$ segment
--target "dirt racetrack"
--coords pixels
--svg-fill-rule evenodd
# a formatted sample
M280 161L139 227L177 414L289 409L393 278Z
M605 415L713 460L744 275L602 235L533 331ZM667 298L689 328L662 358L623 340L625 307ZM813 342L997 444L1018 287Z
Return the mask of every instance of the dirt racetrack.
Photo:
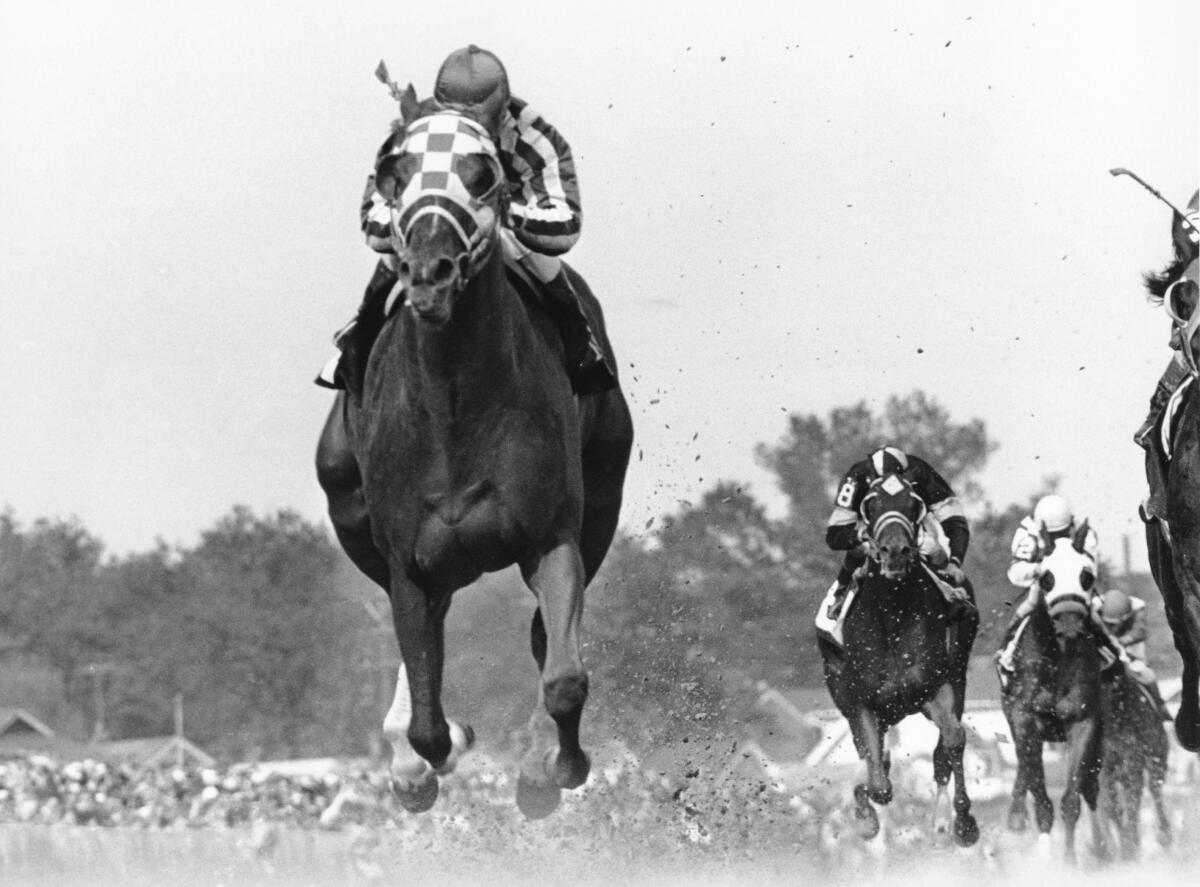
M451 792L432 813L379 826L351 824L332 830L294 828L261 822L242 828L139 829L8 823L0 826L0 884L16 887L141 887L250 887L254 885L497 885L566 884L572 887L722 885L845 884L878 883L927 886L970 882L972 887L1050 881L1057 884L1126 885L1134 878L1164 887L1195 883L1200 873L1197 802L1191 793L1171 799L1177 841L1169 852L1157 846L1152 828L1144 831L1143 861L1099 867L1091 855L1086 813L1079 832L1082 861L1078 870L1062 866L1059 828L1049 849L1040 851L1032 834L1013 835L1001 829L1003 804L977 805L983 835L978 846L965 850L936 845L928 833L928 804L897 801L885 820L886 843L865 844L850 832L845 808L817 809L797 797L753 790L705 797L698 793L647 798L634 810L628 795L593 786L572 798L550 819L533 823L522 820L510 806Z

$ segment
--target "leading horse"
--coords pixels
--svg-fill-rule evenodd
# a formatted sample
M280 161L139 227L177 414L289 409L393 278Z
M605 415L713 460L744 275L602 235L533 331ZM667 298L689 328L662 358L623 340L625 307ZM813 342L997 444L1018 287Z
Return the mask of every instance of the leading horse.
M1181 705L1175 717L1175 733L1182 747L1190 751L1200 751L1200 398L1196 391L1197 326L1200 322L1197 259L1178 261L1161 274L1146 279L1152 298L1163 303L1175 326L1192 381L1174 418L1170 457L1163 481L1162 455L1157 446L1147 446L1146 471L1151 485L1166 482L1165 514L1148 515L1145 531L1151 572L1163 596L1165 611L1182 664L1182 684Z
M1032 793L1038 831L1048 843L1055 810L1046 788L1043 761L1044 742L1067 742L1066 785L1061 800L1066 860L1075 862L1075 830L1083 800L1089 805L1097 856L1107 858L1107 841L1096 809L1101 765L1101 657L1089 624L1094 565L1083 549L1088 528L1084 522L1069 541L1044 538L1047 553L1040 564L1040 593L1033 611L1018 629L1011 677L1002 678L1002 707L1011 731L1018 760L1008 820L1009 829L1022 832L1027 825L1026 793Z
M377 187L391 202L405 306L388 318L367 360L361 396L339 393L318 445L317 469L338 538L355 564L388 593L403 663L384 731L393 747L392 784L399 801L410 811L428 810L437 798L438 782L474 740L470 727L446 719L441 702L445 619L454 592L486 573L515 564L537 600L531 623L531 649L540 672L539 703L531 719L529 747L521 762L516 801L527 817L545 816L557 806L562 789L583 785L591 765L579 741L580 721L589 687L578 640L585 588L598 570L615 533L632 438L631 416L620 388L576 398L565 368L563 343L548 315L524 301L508 275L498 239L505 189L494 141L469 109L456 111L417 98L410 87L400 105L406 136L400 151L377 169ZM599 307L579 275L569 272L597 322L596 335L609 347ZM442 151L434 170L425 159L437 146Z
M853 600L847 601L841 649L822 635L818 639L831 698L850 725L858 755L866 761L868 782L855 786L856 815L865 838L879 833L879 819L870 802L886 805L891 802L890 761L883 744L889 727L920 711L940 729L933 757L937 796L934 831L942 831L950 775L955 778L953 838L961 846L972 846L980 836L966 788L963 765L966 732L961 722L964 709L968 661L978 626L978 611L969 606L956 621L949 621L946 597L920 558L917 535L926 507L909 483L892 473L873 481L859 509L873 553Z

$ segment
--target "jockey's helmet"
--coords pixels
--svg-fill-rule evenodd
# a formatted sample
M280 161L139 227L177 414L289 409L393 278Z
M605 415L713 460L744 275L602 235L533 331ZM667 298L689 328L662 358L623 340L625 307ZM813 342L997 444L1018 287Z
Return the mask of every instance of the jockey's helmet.
M1117 588L1108 591L1103 595L1100 610L1101 619L1106 623L1112 625L1117 625L1129 616L1132 612L1132 604L1127 594Z
M453 106L468 106L478 108L483 119L492 130L498 129L501 113L509 101L510 95L506 70L497 56L489 51L472 44L450 54L441 65L436 78L433 95L437 101Z
M1052 533L1067 530L1072 526L1074 519L1070 503L1063 496L1056 494L1049 494L1041 498L1034 507L1034 518L1044 526L1047 531Z
M1173 215L1172 226L1172 239L1179 257L1195 259L1200 248L1200 190L1192 196L1184 216L1177 213Z
M878 477L883 477L887 475L901 473L908 468L908 457L902 450L893 446L884 446L874 451L871 455L869 460L874 474Z

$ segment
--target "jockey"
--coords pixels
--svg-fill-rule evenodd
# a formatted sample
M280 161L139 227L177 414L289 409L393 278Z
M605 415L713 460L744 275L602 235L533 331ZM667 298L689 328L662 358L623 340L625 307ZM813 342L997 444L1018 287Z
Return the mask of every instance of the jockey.
M580 394L596 393L614 387L617 380L586 316L582 303L559 258L577 242L581 232L582 212L573 158L567 142L536 110L510 92L506 70L495 54L473 45L452 52L439 67L432 97L447 109L474 111L493 136L508 186L506 219L501 231L501 245L508 263L520 266L538 284L564 340L572 386ZM376 188L374 173L367 180L360 211L361 226L368 246L381 255L355 320L336 335L339 347L353 328L363 361L386 318L383 306L397 283L398 259L392 237L392 208ZM398 150L406 135L403 121L393 121L393 130L378 152L376 163ZM318 375L317 384L333 388L345 387L335 359Z
M1117 589L1113 589L1093 599L1093 616L1104 625L1106 631L1123 649L1126 654L1125 664L1128 672L1142 686L1165 720L1172 719L1161 696L1155 673L1146 663L1146 640L1148 632L1144 600Z
M912 485L914 491L924 502L928 511L922 526L920 546L922 558L939 570L953 586L961 588L966 578L961 566L969 544L970 530L961 505L948 483L924 460L892 446L884 446L873 452L868 458L853 465L840 483L833 510L827 524L826 541L829 548L847 552L833 588L833 599L827 612L830 619L837 619L856 572L867 560L867 545L862 535L864 530L859 509L872 481L890 474L897 474ZM942 546L938 534L939 526L948 543L948 553Z
M1009 582L1027 591L1006 626L1001 648L997 655L997 662L1002 671L1012 673L1018 626L1033 612L1041 596L1040 577L1042 573L1041 561L1047 553L1048 544L1063 539L1070 541L1078 529L1071 504L1061 495L1049 494L1039 499L1032 514L1022 519L1014 534L1011 545L1012 562L1007 571ZM1090 560L1090 586L1096 579L1098 555L1098 536L1089 526L1084 536L1082 553ZM1123 659L1121 648L1107 633L1095 618L1090 624L1099 643L1115 657Z
M1147 275L1147 284L1154 296L1160 297L1168 286L1176 280L1182 278L1189 269L1195 274L1195 265L1200 248L1200 190L1190 199L1185 216L1173 212L1172 226L1173 262L1162 275ZM1151 448L1150 435L1162 410L1174 392L1188 376L1190 371L1182 347L1179 330L1174 327L1169 343L1174 354L1158 383L1150 401L1149 414L1134 435L1134 442L1147 449Z

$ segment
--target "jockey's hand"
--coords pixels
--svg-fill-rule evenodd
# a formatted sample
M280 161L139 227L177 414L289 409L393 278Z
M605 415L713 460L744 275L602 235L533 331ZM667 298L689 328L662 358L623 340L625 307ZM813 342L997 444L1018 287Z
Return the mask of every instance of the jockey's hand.
M948 579L956 586L962 586L966 580L966 575L961 566L955 560L951 559L947 563L943 570Z

